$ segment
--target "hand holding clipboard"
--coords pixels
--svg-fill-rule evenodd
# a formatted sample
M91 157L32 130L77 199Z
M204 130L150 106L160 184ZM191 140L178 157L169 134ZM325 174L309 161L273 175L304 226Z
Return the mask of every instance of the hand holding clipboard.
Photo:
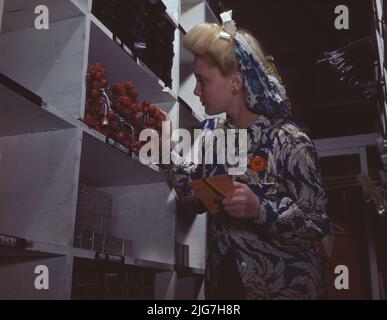
M221 176L206 177L199 179L191 181L189 184L192 189L198 198L201 200L208 210L209 213L214 214L221 212L221 205L219 202L219 198L225 198L228 194L232 192L236 189L231 179L228 175L219 175Z

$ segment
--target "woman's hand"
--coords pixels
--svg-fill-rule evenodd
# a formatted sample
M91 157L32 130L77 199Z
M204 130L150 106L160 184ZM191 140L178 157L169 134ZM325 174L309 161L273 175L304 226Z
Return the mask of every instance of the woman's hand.
M233 193L228 194L226 198L223 201L223 205L226 212L231 216L237 218L258 219L260 215L260 201L257 195L245 184L234 182L236 189Z
M170 149L173 149L176 144L172 139L172 123L168 114L168 113L162 110L160 110L162 114L164 117L164 122L169 122L170 127L170 131L171 135L169 138L170 142ZM166 143L167 143L166 141L162 141L163 134L160 138L160 149L161 147L163 142Z

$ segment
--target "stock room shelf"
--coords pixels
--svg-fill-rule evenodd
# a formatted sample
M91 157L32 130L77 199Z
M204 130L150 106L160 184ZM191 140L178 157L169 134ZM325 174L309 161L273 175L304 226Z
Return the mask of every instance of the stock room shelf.
M85 124L80 124L83 130L81 166L80 172L81 180L96 187L106 187L131 185L148 183L165 182L166 178L161 169L155 165L147 166L141 163L137 156L131 156L126 148L120 145L123 151L120 151L118 146L111 146L106 143L106 137L97 131L87 128Z
M163 0L162 1L166 7L166 16L175 27L178 27L179 11L179 3L175 1Z
M119 260L123 258L122 262L112 262L112 260L104 260L112 263L120 263L129 266L134 267L152 269L150 270L163 272L164 271L173 271L175 266L168 264L162 263L140 259L138 259L131 257L126 257L112 256ZM97 252L93 251L76 248L73 248L72 251L74 257L86 259L90 260L94 260L98 263L105 262L96 258Z
M64 256L68 255L71 251L69 246L61 245L50 244L41 242L37 242L33 242L31 247L25 249L21 249L3 246L0 245L0 256L11 257L41 257L60 256Z
M26 1L22 0L11 0L13 1L6 0L4 6L3 27L2 31L9 32L27 28L33 28L35 19L36 18L35 9L38 5L46 5L49 10L49 22L55 22L80 16L85 14L85 8L81 3L81 1L73 0L68 1L58 0L45 1L35 0Z
M179 70L179 87L178 96L179 102L183 104L188 108L192 110L192 114L197 120L201 122L205 120L206 116L203 105L198 97L194 94L194 90L196 85L196 80L195 76L193 72L194 66L194 56L186 49L182 46L183 40L183 33L179 30L180 44L180 60L181 62Z
M183 276L181 277L188 276L205 276L205 269L189 267L185 266L177 265L175 265L175 269L178 274L178 276Z
M28 0L0 0L0 233L29 240L32 245L24 249L0 246L0 299L71 299L77 276L74 268L81 259L91 264L91 268L103 266L103 261L96 260L96 251L101 248L82 244L83 250L72 246L78 231L90 231L92 227L82 223L80 204L79 192L84 184L111 197L111 210L101 231L91 231L124 240L122 264L125 270L155 274L155 299L174 299L183 296L195 299L203 294L195 291L203 283L206 234L206 216L178 217L176 210L176 193L167 182L166 174L156 165L144 165L126 149L110 140L81 121L85 113L88 64L100 63L106 70L108 83L133 81L139 92L138 102L147 100L169 113L175 129L182 128L192 131L200 128L205 116L202 106L193 94L192 56L181 54L182 32L177 28L181 20L180 7L183 8L182 24L186 27L207 19L214 20L205 1L161 0L167 8L167 30L174 31L173 53L171 45L161 44L163 50L155 50L163 67L171 64L173 54L173 64L171 72L172 88L166 87L162 79L169 83L169 74L150 61L148 66L143 63L147 57L136 58L92 12L93 0L52 0L48 1ZM37 291L33 285L35 279L34 268L38 265L46 265L50 271L50 291ZM37 30L34 25L36 5L46 5L49 10L49 30ZM185 244L185 257L188 267L181 267L179 254L175 253L177 243ZM186 3L196 3L200 17L185 11ZM115 243L112 239L105 251L113 250ZM97 209L89 215L101 213Z
M12 1L5 0L5 14L0 35L0 72L42 98L43 100L75 118L79 118L84 92L83 86L86 70L85 61L86 16L72 2L57 0L49 2L50 18L49 30L38 30L30 25L36 17L33 5L37 5L37 1L28 2L23 0Z
M196 122L199 126L200 128L200 124L204 121L206 120L206 115L204 111L205 110L200 109L200 106L198 105L197 104L198 107L197 108L193 108L192 104L187 103L187 100L181 97L179 97L179 101L181 108L184 108L185 112L185 113L189 113L192 118L193 118L192 125L198 128L194 123ZM200 100L199 102L201 106Z
M0 208L1 216L0 233L14 236L44 243L61 244L69 243L73 237L72 233L75 216L76 196L75 182L78 178L80 146L79 131L75 129L70 129L2 137L0 139L1 160L0 165Z
M194 26L199 23L205 22L214 23L219 23L217 18L206 1L198 0L186 0L181 2L181 8L180 25L184 32L188 31Z
M31 133L45 131L50 131L73 128L73 126L59 117L54 115L50 112L46 111L41 98L4 75L0 74L0 137Z
M113 33L100 22L95 16L91 15L91 30L89 56L89 64L100 63L107 69L107 79L109 83L120 82L124 82L131 80L140 91L139 100L142 101L148 100L155 104L176 101L178 96L169 88L165 86L164 82L157 77L141 60L135 57L129 48L122 44L120 44L120 40L114 38Z
M106 137L95 130L89 128L82 122L75 119L53 106L43 103L41 98L0 73L0 137L13 136L32 133L54 131L79 127L78 128L98 140L102 143L106 144ZM154 174L157 175L149 180L152 182L157 181L165 181L162 177L162 172L156 164L148 166L141 164L139 158L134 155L127 155L124 161L129 162L133 162L135 171L139 175L135 175L134 180L139 179L139 182ZM116 150L113 154L123 152ZM129 157L132 161L127 161ZM121 178L125 181L125 176Z

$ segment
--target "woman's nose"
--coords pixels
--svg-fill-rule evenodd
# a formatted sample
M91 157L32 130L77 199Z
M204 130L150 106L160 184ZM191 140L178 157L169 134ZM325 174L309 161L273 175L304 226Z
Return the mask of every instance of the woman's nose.
M200 86L197 82L194 90L194 95L197 95L195 96L201 97L202 91L201 93L201 89Z

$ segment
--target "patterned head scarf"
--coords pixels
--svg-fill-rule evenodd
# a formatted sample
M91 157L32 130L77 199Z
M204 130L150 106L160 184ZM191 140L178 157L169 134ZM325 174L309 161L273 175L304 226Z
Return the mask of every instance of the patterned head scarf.
M244 77L245 95L248 106L253 112L264 115L268 118L284 117L288 117L290 113L290 106L286 94L286 90L281 84L276 75L269 75L262 61L255 51L248 42L245 36L237 31L235 23L232 19L232 11L228 11L221 14L222 22L223 20L222 29L218 36L225 39L234 38L236 43L235 51L240 70Z

